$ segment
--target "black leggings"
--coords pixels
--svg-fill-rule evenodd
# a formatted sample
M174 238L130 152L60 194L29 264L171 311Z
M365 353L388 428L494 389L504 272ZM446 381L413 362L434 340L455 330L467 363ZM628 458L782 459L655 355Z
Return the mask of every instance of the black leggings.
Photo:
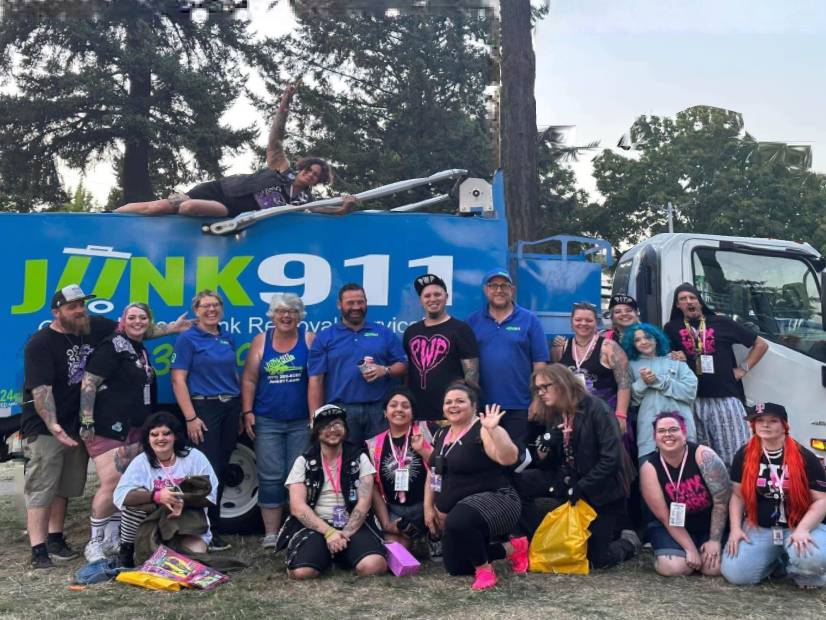
M450 510L445 521L445 526L442 539L443 564L450 575L473 575L477 567L496 560L504 559L506 555L503 545L498 543L491 544L489 529L485 521L477 510L460 503Z

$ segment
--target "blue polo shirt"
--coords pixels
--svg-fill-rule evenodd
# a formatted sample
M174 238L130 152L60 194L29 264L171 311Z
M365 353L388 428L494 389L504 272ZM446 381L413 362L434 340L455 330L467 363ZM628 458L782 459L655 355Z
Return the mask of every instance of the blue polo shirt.
M487 307L469 316L466 321L473 331L479 344L480 356L480 384L486 404L496 403L507 409L527 409L531 402L530 379L534 362L547 362L550 357L546 338L540 322L536 315L526 309L514 304L513 313L501 323L497 323L490 315Z
M187 385L191 396L211 396L224 395L237 396L240 392L235 343L231 335L219 329L218 335L214 335L194 326L178 335L175 346L170 368L188 370Z
M366 322L358 330L354 330L339 322L318 332L310 351L308 359L308 376L325 375L325 402L362 403L379 401L383 399L389 386L395 384L396 380L389 377L383 377L371 383L364 380L357 365L364 356L372 356L376 365L389 366L397 362L406 362L406 357L399 338L389 329L381 324Z

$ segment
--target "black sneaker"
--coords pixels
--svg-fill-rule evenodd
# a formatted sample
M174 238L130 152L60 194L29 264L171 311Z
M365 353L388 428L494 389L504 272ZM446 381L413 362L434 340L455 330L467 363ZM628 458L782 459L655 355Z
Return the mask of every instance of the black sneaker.
M61 562L69 561L78 558L80 554L68 546L64 538L57 541L47 541L46 544L49 558L54 561Z
M55 567L46 551L40 552L33 551L30 564L32 569L47 569Z
M128 568L130 569L135 567L134 554L134 544L122 543L120 546L117 558L117 566L121 568Z
M217 533L213 533L212 539L209 545L208 550L211 552L228 550L233 546L221 538Z

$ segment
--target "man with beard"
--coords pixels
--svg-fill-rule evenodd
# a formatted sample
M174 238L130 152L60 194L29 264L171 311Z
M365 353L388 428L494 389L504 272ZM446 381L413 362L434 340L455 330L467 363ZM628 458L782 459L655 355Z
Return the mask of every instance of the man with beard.
M337 306L341 314L341 321L321 330L315 338L308 356L308 402L310 411L314 411L326 403L334 403L346 409L349 429L348 441L361 447L366 439L387 429L382 407L383 399L388 387L405 374L407 366L404 352L398 339L392 331L382 324L366 321L367 301L363 287L354 283L347 283L339 290Z
M522 453L528 430L528 410L532 400L530 382L531 374L536 370L545 366L550 357L546 338L540 321L534 313L514 303L515 286L507 269L499 268L487 273L483 280L483 291L488 303L483 309L470 315L467 320L474 333L479 345L480 356L480 382L483 395L482 404L498 404L508 412L500 422Z
M25 455L28 460L25 471L24 496L27 509L27 527L32 548L31 567L36 568L50 568L53 561L68 561L79 555L67 545L63 533L68 498L81 496L85 486L88 458L85 447L79 440L80 387L86 361L93 349L117 328L117 322L101 317L88 317L85 302L95 296L85 294L77 284L70 284L57 291L51 301L52 322L32 335L26 345L24 355L24 396L21 426ZM180 330L189 324L182 315L175 323L164 326L151 325L146 337L157 337Z
M409 361L409 387L416 398L418 419L433 421L442 419L444 398L446 387L457 380L463 381L473 389L479 392L479 348L473 331L468 324L452 317L445 310L448 298L447 285L438 275L426 274L414 280L414 286L426 315L423 320L409 326L404 332L403 342Z
M741 380L760 360L768 349L768 343L753 332L727 317L715 314L704 302L699 291L690 283L684 283L676 288L669 322L664 326L673 350L672 357L687 362L700 379L694 406L698 440L713 449L729 467L738 449L751 437L744 406L745 395ZM738 367L733 350L733 344L740 344L750 349L744 361Z

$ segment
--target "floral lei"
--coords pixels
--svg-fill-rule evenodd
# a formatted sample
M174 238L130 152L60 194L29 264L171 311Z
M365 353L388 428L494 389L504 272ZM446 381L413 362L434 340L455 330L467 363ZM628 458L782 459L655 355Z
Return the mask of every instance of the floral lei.
M695 338L693 331L688 328L683 328L679 330L682 347L688 355L696 355ZM698 339L701 335L704 338L703 343L703 354L713 354L715 350L714 328L707 327L699 332Z

